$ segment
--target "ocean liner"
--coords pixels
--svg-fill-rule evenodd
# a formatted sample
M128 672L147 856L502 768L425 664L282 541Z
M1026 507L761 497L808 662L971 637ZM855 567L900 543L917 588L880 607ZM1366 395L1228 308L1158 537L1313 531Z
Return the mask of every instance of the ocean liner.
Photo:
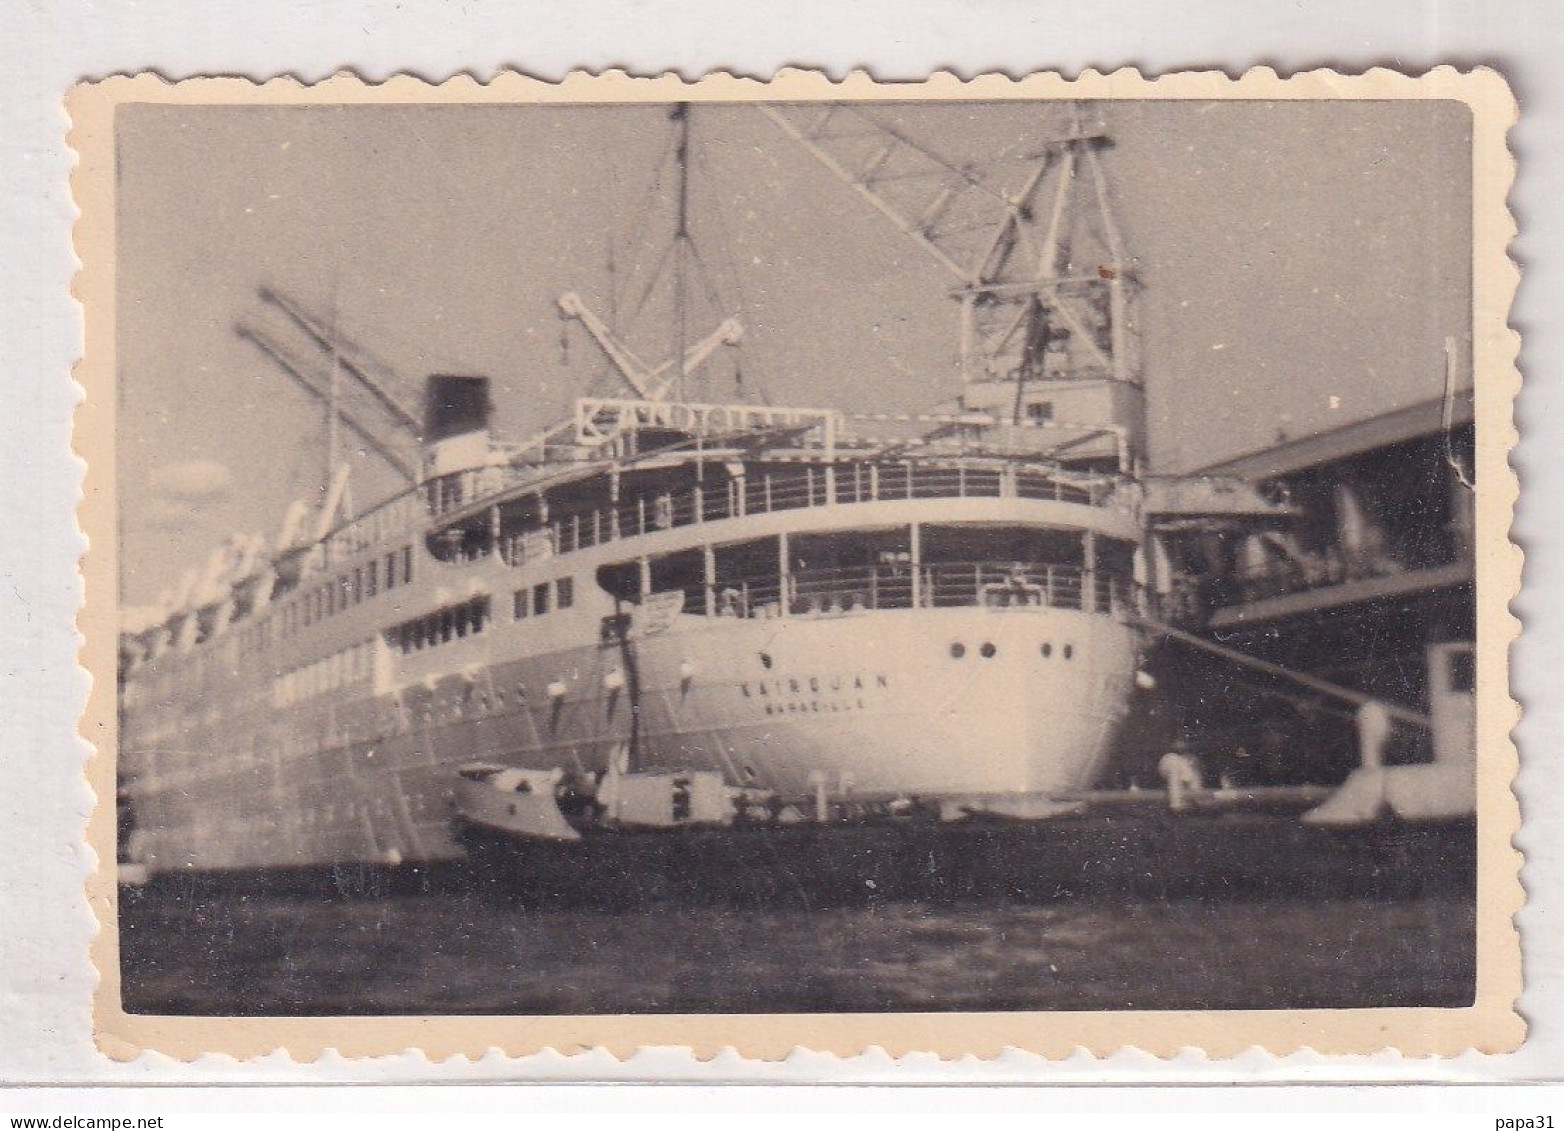
M1075 124L1044 142L1018 186L1000 191L859 107L771 105L760 110L955 277L962 381L946 412L917 416L703 401L688 396L690 374L742 331L734 322L648 366L574 294L559 303L600 344L623 395L582 397L570 418L518 444L493 435L488 381L463 374L430 377L419 412L375 390L421 436L421 453L405 491L350 517L341 473L319 507L296 505L277 538L235 537L153 619L121 632L120 777L133 814L128 857L154 872L430 861L460 856L461 793L478 785L587 798L599 816L649 781L666 820L803 820L923 803L947 814L1037 815L1095 781L1136 683L1144 592L1159 585L1155 525L1265 508L1238 492L1144 476L1141 378L1133 351L1135 279L1119 242L1099 153L1105 135ZM673 112L681 174L687 165L690 112ZM947 236L957 218L982 244L958 256ZM282 295L266 295L314 336L325 330ZM287 365L275 342L251 328L250 340ZM926 190L923 202L895 198L893 185ZM841 140L874 137L867 159ZM343 360L346 375L369 385L369 374Z

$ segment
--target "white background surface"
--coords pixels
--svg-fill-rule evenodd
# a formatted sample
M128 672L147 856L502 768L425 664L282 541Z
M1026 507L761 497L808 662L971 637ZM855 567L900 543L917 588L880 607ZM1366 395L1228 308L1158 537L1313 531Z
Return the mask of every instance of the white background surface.
M0 0L0 131L0 735L0 1082L37 1083L596 1080L1126 1083L1131 1081L1518 1080L1564 1077L1564 922L1560 922L1564 705L1555 683L1564 666L1561 587L1564 415L1561 405L1560 163L1564 163L1564 8L1544 0L1473 2L1214 2L876 0L535 2L495 3L111 2ZM1414 1063L1392 1056L1328 1060L1307 1053L1278 1061L1258 1052L1215 1064L1192 1052L1167 1063L1130 1051L1102 1063L1081 1055L1057 1065L1014 1054L990 1064L870 1055L848 1062L801 1052L785 1065L755 1065L728 1054L702 1066L678 1050L651 1051L622 1065L603 1055L432 1064L417 1055L371 1062L207 1061L185 1066L151 1054L123 1066L100 1057L91 1045L88 1003L93 977L84 955L94 925L79 890L90 860L77 843L91 799L78 777L85 750L73 731L87 683L75 667L72 619L81 594L73 563L83 546L72 521L80 474L67 446L75 390L65 376L79 346L79 314L66 293L73 268L63 94L77 80L151 68L173 79L207 72L316 80L346 66L373 80L406 70L436 80L462 70L483 78L506 66L551 79L577 67L653 73L672 66L689 78L716 67L762 78L783 64L822 67L837 75L861 65L883 78L919 78L935 67L972 73L1134 65L1152 73L1195 67L1358 70L1381 64L1416 73L1439 63L1495 66L1510 79L1523 108L1512 142L1522 170L1513 203L1523 234L1513 250L1527 273L1513 318L1523 334L1522 507L1515 534L1528 552L1525 593L1516 606L1528 630L1514 657L1514 686L1528 713L1522 726L1525 880L1533 902L1523 916L1532 1039L1514 1056ZM1392 1094L1414 1109L1442 1105L1435 1096L1401 1091L1364 1096L1375 1107ZM1271 1093L1260 1109L1307 1102ZM89 1110L86 1096L50 1110ZM1075 1093L1074 1108L1108 1100ZM1492 1111L1509 1105L1490 1092Z

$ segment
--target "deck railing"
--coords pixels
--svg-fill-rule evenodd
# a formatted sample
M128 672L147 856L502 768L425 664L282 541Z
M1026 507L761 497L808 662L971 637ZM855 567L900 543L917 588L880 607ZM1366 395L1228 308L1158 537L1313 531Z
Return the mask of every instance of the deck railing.
M1110 479L1078 479L1039 471L960 464L936 466L902 462L854 462L769 470L728 480L720 484L622 500L618 506L564 515L543 528L551 552L560 553L661 529L794 509L865 502L951 498L1011 497L1106 506L1116 485ZM440 518L464 510L536 475L531 468L487 467L453 473L426 481L417 490L391 500L334 531L327 538L328 558L333 562L409 534L426 517Z
M904 563L792 570L784 579L778 572L739 578L720 578L712 587L696 583L685 588L684 612L725 617L828 616L889 609L979 607L1004 608L1059 608L1111 614L1126 619L1135 613L1132 581L1068 565L991 562L927 563L916 568Z
M369 548L389 543L405 537L420 524L427 512L418 494L410 493L392 499L342 526L328 535L325 543L327 563L335 563Z
M561 516L546 527L548 553L565 553L617 539L690 525L797 509L870 502L954 498L991 498L1014 497L1098 506L1107 505L1115 485L1107 480L1071 482L1041 473L960 466L927 467L910 464L855 464L830 466L806 466L739 477L715 485L622 500L618 506ZM523 564L527 554L513 555L520 543L513 539L507 546L507 560L513 565Z

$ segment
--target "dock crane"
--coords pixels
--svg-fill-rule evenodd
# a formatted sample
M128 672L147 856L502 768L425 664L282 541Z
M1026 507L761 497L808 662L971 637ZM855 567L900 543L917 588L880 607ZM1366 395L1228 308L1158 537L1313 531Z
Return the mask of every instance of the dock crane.
M318 540L342 514L351 512L349 485L350 462L337 459L335 436L339 424L353 434L406 486L416 486L423 478L419 449L422 439L422 422L398 391L396 377L298 301L268 286L257 290L263 304L282 313L285 323L299 333L309 351L329 355L331 368L323 374L321 360L289 346L257 319L242 320L234 325L235 334L255 348L296 385L325 408L331 441L327 446L325 492L320 506L305 508L315 514L313 536ZM304 512L296 504L286 524L281 541L290 542L303 535Z
M1003 184L996 168L1002 159L977 163L955 162L862 106L834 104L758 105L759 110L920 248L957 282L949 294L960 304L961 407L1012 423L1068 423L1076 433L1046 450L1055 459L1082 452L1108 434L1119 443L1119 469L1139 481L1138 510L1145 524L1141 554L1154 589L1168 590L1166 538L1271 527L1295 514L1294 508L1263 496L1252 484L1230 477L1144 475L1144 399L1134 341L1133 305L1139 288L1122 243L1099 153L1109 140L1104 128L1086 126L1079 106L1067 105L1064 128L1010 161L1021 164ZM1233 663L1237 652L1218 652Z
M757 108L925 252L956 282L950 294L960 305L960 368L968 407L995 409L1007 398L992 385L1016 385L1010 416L1019 424L1027 409L1025 389L1028 382L1096 378L1135 386L1140 381L1129 332L1135 284L1112 212L1098 151L1108 141L1105 130L1082 126L1080 112L1071 106L1068 127L1026 155L1018 187L1006 187L992 169L953 161L859 106L837 103L825 105L761 106Z
M250 323L240 322L233 327L236 335L256 348L299 387L313 398L325 403L330 401L327 379L315 373L308 363L282 345L267 332ZM408 460L399 448L399 438L367 420L351 408L338 403L334 409L339 421L362 440L385 464L410 484L416 484L419 476L416 462Z
M404 383L327 321L314 314L296 300L268 285L257 289L261 300L281 311L308 339L319 350L332 356L355 382L370 395L398 429L416 438L421 435L422 422L418 414L403 398L397 387Z

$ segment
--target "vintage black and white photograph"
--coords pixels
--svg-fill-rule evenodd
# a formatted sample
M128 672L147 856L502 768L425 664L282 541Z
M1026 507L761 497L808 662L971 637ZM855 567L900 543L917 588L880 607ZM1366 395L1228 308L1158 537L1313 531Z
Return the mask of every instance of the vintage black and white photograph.
M117 645L113 692L113 960L125 1015L177 1018L1466 1010L1480 1002L1480 768L1513 757L1479 742L1479 686L1505 685L1504 650L1479 641L1481 404L1486 380L1476 294L1473 105L1459 97L695 97L614 99L120 98L112 111L113 578Z

